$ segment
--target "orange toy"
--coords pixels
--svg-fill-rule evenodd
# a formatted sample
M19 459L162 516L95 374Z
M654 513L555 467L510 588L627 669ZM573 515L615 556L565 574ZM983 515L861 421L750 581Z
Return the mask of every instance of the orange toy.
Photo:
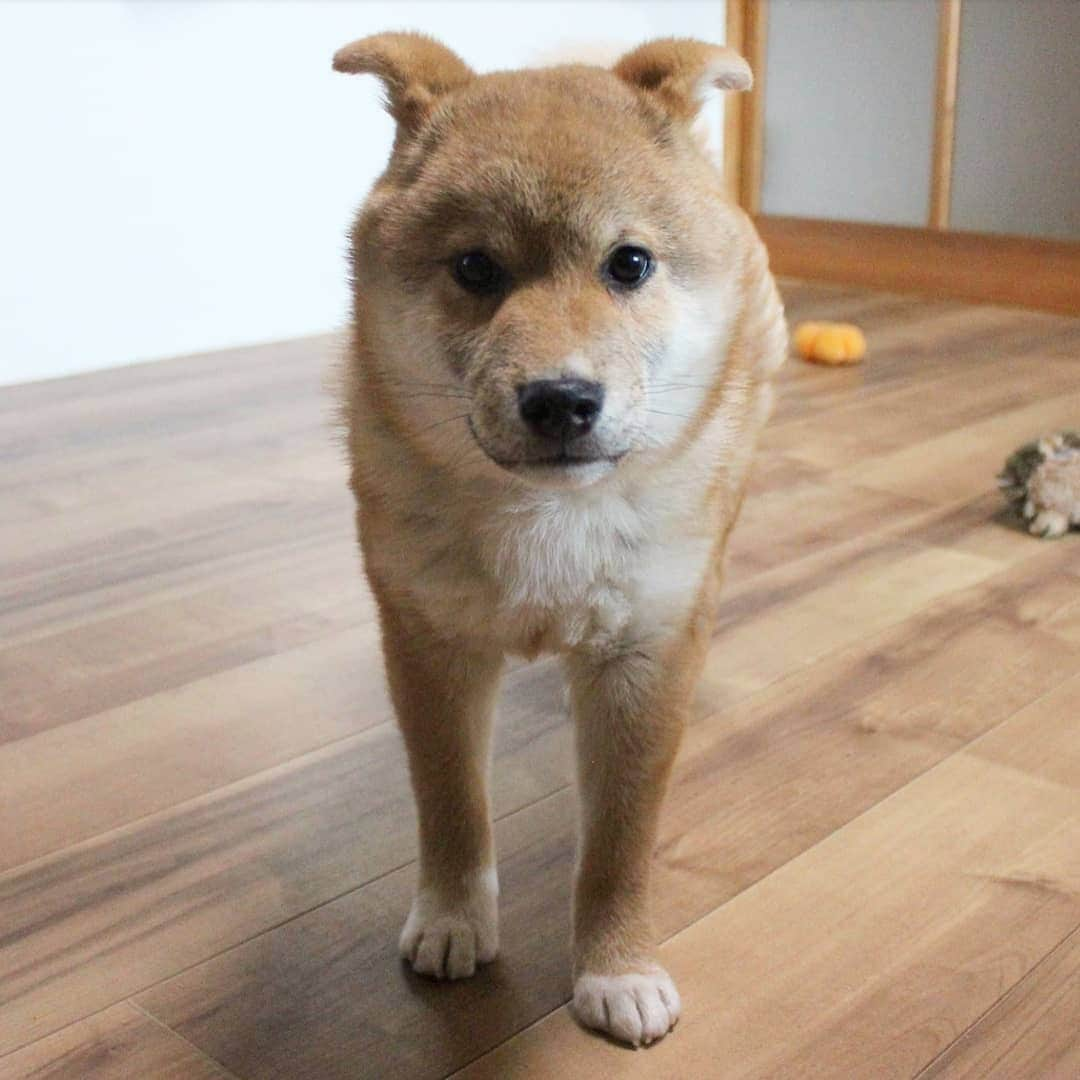
M864 358L866 350L865 337L859 328L851 324L806 322L799 325L795 330L794 341L799 354L804 360L829 365L844 365L858 363Z

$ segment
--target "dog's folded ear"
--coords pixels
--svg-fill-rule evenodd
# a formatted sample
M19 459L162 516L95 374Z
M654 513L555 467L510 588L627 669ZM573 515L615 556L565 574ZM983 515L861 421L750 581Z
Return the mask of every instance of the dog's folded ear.
M614 74L630 85L648 94L676 118L689 121L696 117L710 88L739 91L748 90L752 84L751 70L745 59L732 49L692 39L666 38L648 42L623 56L613 68Z
M334 55L333 66L335 70L348 73L372 73L382 80L385 89L387 108L402 129L411 131L417 128L441 96L464 85L474 77L472 70L452 51L430 37L419 33L405 32L379 34L355 41L339 49Z

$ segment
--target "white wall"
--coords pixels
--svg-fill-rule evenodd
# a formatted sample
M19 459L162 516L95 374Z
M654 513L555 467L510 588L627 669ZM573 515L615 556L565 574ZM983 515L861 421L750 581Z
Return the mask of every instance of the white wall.
M762 208L766 213L923 226L927 217L932 140L938 17L937 0L770 0L768 22L764 160Z
M1080 4L1075 0L972 0L962 5L951 220L955 228L1080 240Z
M341 323L347 313L343 237L352 211L385 162L393 128L379 108L376 82L336 75L329 70L332 52L345 41L384 29L420 29L439 36L479 70L542 61L601 42L615 53L650 37L677 34L724 40L724 0L625 2L196 2L6 1L0 7L0 381L10 383L170 355L323 331Z

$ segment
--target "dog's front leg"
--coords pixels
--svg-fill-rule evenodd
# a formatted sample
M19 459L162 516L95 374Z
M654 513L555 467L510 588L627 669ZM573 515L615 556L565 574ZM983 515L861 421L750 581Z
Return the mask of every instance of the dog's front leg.
M613 658L574 654L568 665L577 729L579 782L583 820L574 914L574 1006L581 1021L636 1046L663 1037L679 1018L680 1000L671 978L655 960L647 906L649 873L660 808L704 652L690 631L680 640L629 650Z
M418 890L400 938L400 951L419 974L455 979L473 975L476 965L493 960L498 948L497 907L498 892L488 790L491 720L503 657L500 651L442 638L383 608L383 644L391 693L406 744L418 815L420 858Z

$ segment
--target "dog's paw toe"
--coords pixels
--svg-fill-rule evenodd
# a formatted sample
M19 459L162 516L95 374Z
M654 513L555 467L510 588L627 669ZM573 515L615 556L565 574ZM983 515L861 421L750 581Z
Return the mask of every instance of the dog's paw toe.
M582 1023L635 1046L647 1045L663 1037L675 1026L680 1014L681 1004L678 992L672 980L664 970L654 966L644 971L615 975L582 974L577 980L574 989L574 1009Z
M495 949L489 945L482 944L477 928L464 916L446 915L419 927L407 925L402 934L400 945L402 955L409 960L414 972L435 978L460 979L473 975L477 965L494 959Z
M443 904L429 892L421 892L415 899L399 940L400 953L418 974L440 979L461 979L473 975L478 965L494 960L498 950L498 935L496 902L497 892L493 876L480 881L466 900L452 905Z

